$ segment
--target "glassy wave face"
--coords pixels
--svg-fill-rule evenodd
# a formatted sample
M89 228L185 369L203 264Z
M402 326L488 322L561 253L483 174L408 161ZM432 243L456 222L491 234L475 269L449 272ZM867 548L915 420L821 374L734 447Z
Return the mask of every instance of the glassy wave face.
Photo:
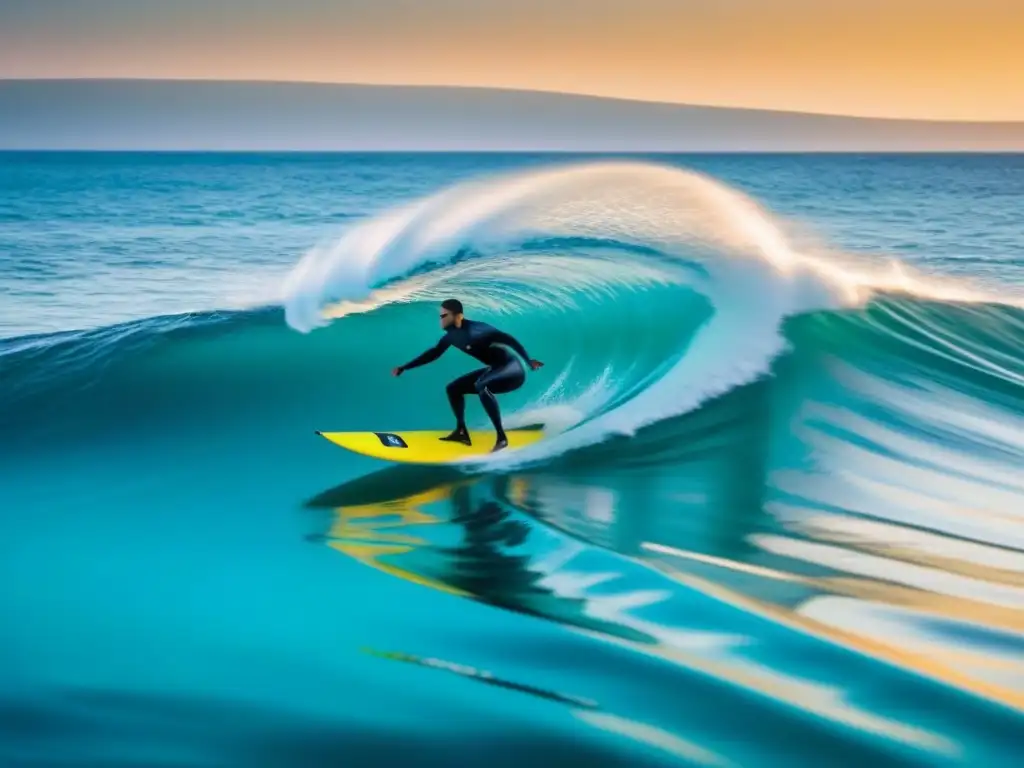
M1024 726L1024 330L1020 236L1008 223L1024 197L1020 157L832 157L666 158L16 155L6 159L3 247L11 254L0 282L19 309L0 312L0 411L2 612L11 619L0 641L0 762L7 764L568 764L703 765L1016 765ZM347 453L315 436L314 430L445 429L451 422L443 386L477 364L455 351L396 380L388 373L437 341L437 303L451 296L521 341L545 366L500 402L509 425L544 422L551 436L528 448L449 468L397 467ZM58 244L90 241L81 274ZM470 426L487 426L478 402L468 402ZM318 211L340 224L329 236L318 230ZM294 245L275 256L274 239Z

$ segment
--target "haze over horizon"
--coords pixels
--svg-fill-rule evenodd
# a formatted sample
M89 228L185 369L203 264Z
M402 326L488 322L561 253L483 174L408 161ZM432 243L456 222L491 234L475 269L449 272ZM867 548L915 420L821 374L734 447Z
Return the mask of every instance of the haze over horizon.
M841 0L823 5L804 0L718 0L714 5L690 0L567 0L556 5L538 0L495 0L485 5L464 0L336 0L297 0L287 5L269 0L176 0L66 0L60 3L0 3L0 79L122 78L466 86L600 96L641 101L863 117L948 121L1024 121L1024 44L1024 5L1010 0Z
M547 151L570 152L918 152L923 151L1024 152L1024 122L966 123L841 117L803 113L680 105L546 92L434 86L393 86L219 81L122 80L0 80L0 149L263 151Z

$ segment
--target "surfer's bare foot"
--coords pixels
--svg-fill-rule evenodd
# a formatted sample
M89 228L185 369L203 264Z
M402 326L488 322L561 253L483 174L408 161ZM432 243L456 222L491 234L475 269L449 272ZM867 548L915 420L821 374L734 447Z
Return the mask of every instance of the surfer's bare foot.
M507 437L503 435L498 437L492 452L497 452L507 447L508 445Z
M445 441L457 442L468 446L471 445L471 440L468 431L463 429L456 429L447 436L439 438L440 440Z

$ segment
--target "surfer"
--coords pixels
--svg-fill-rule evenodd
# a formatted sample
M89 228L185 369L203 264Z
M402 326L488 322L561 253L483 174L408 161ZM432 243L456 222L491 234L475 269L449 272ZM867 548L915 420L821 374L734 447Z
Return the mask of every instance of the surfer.
M495 395L517 390L525 382L525 371L520 361L500 345L507 345L522 357L534 371L544 364L529 357L521 343L511 336L485 323L464 318L462 303L454 298L441 303L440 321L445 333L436 345L406 364L392 369L393 376L399 376L405 371L435 361L452 345L484 363L487 367L475 370L447 384L447 395L457 422L455 431L439 439L470 445L471 441L464 417L466 395L477 394L496 431L496 441L493 452L507 447L507 438L503 428L499 408Z

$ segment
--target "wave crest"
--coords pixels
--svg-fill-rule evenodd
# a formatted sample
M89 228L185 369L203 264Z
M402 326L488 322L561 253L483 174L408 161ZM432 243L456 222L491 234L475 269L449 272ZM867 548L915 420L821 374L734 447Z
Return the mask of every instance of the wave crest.
M428 299L457 290L476 304L500 309L527 299L536 291L550 300L571 299L575 290L641 281L687 282L744 257L751 264L765 264L782 276L801 266L803 261L773 219L748 198L709 177L690 171L637 162L607 162L579 164L469 181L385 213L348 231L339 241L314 248L298 264L286 282L284 304L289 325L304 332L343 315L397 301ZM581 242L601 245L586 257L587 271L572 256L572 246ZM499 296L494 283L513 290L511 297Z
M859 299L850 283L835 279L824 264L799 254L775 219L749 198L702 174L638 161L573 164L462 183L357 226L336 242L311 250L288 278L284 302L287 323L304 333L347 314L372 310L386 304L438 300L455 294L472 308L518 313L531 306L574 308L583 300L604 297L632 320L643 300L629 298L636 289L667 285L696 295L711 311L683 316L671 311L631 326L635 344L644 345L643 334L669 325L678 342L666 361L641 375L642 388L634 381L594 396L598 378L585 382L589 403L573 402L578 418L570 432L543 444L543 451L566 449L566 440L590 442L611 433L630 433L645 424L694 408L702 401L763 373L782 346L779 330L782 318L794 313L852 303Z

